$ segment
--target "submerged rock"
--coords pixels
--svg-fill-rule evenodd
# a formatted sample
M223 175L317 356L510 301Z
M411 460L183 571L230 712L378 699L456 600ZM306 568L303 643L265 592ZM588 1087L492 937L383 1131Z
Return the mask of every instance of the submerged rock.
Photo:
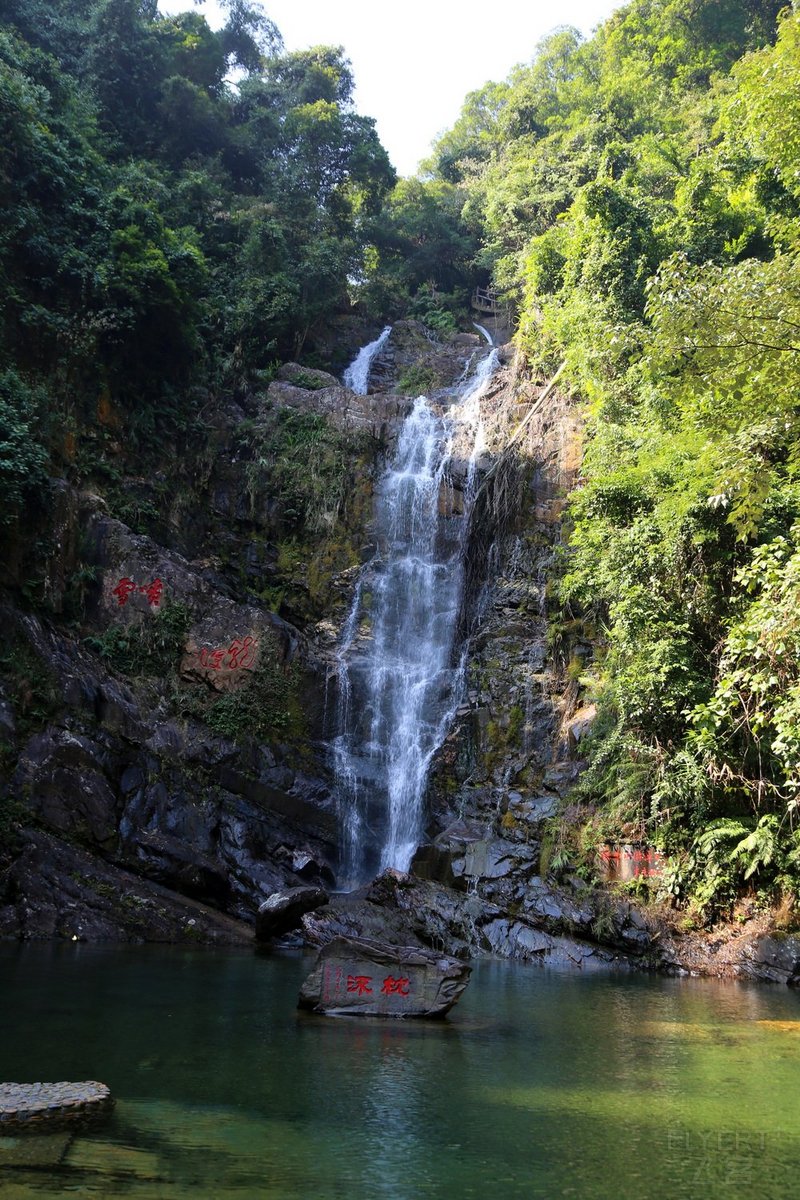
M304 915L328 903L329 896L323 889L312 886L300 886L277 892L269 897L260 905L256 919L256 938L261 941L273 939L298 928Z
M362 939L338 938L321 949L315 968L302 986L298 1006L329 1015L351 1015L393 1017L436 1017L445 1015L460 998L468 982L471 968L461 961L416 947L397 948Z

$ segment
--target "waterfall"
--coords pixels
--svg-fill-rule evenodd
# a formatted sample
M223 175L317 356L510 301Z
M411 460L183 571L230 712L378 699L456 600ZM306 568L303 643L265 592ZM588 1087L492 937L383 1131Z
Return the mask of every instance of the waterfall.
M392 461L376 487L376 551L362 570L349 615L340 638L336 664L338 679L337 727L332 742L332 758L343 829L341 886L352 887L390 866L406 871L422 836L424 795L429 765L446 734L462 697L465 655L455 646L462 601L465 549L480 454L484 448L480 401L498 361L496 350L484 358L449 411L420 396L402 427Z
M376 340L363 347L350 365L346 369L343 376L344 385L357 394L362 395L367 394L368 381L370 369L374 359L383 347L391 332L391 326L386 326Z
M494 346L494 339L487 329L482 325L476 322L472 322L473 326L482 334L487 342L490 346Z

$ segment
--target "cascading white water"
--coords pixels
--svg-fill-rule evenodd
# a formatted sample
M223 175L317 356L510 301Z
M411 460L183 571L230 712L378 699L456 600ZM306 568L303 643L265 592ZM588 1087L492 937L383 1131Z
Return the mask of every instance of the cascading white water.
M339 645L337 730L331 746L344 835L340 884L350 888L389 866L406 871L422 834L424 790L431 759L443 740L463 693L464 656L454 646L462 600L465 549L479 456L484 447L479 401L498 362L495 350L483 359L455 405L444 413L420 396L402 428L393 460L376 489L376 556L363 570Z
M487 329L482 325L473 321L474 328L478 329L490 346L494 346L494 339Z
M358 395L367 395L367 390L370 370L373 361L385 344L391 333L391 326L386 326L377 339L362 348L352 363L345 370L343 376L343 384Z

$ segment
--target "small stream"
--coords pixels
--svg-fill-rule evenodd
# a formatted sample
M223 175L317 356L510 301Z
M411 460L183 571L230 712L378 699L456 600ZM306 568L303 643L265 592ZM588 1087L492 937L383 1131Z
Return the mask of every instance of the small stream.
M118 1101L109 1125L74 1138L0 1138L0 1193L5 1200L81 1197L128 1197L132 1200L368 1200L460 1199L693 1200L747 1196L757 1200L785 1200L796 1193L800 1151L800 999L786 988L635 976L562 974L505 962L481 961L460 1004L445 1022L388 1022L324 1018L298 1014L294 1004L311 958L197 948L32 944L0 947L4 1036L0 1045L0 1079L21 1081L97 1078L109 1085ZM26 1155L29 1166L2 1166Z

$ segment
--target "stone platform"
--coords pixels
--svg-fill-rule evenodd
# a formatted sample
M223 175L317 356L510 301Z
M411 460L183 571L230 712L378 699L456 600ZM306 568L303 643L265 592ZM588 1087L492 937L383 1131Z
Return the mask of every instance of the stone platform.
M0 1083L0 1135L25 1130L42 1131L69 1123L89 1120L107 1112L113 1107L113 1100L108 1086L94 1081L77 1082L31 1083Z

